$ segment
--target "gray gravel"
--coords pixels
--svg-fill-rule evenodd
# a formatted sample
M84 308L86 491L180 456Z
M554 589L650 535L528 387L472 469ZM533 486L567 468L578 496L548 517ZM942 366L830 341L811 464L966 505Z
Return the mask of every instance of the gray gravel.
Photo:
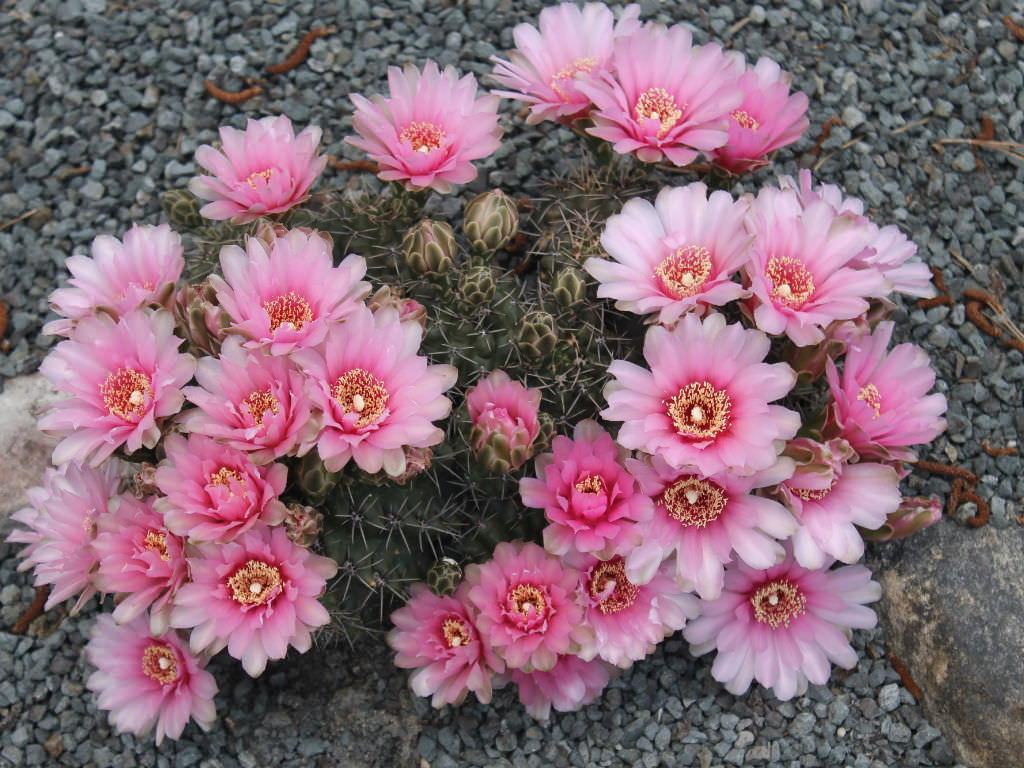
M0 295L10 308L10 326L0 358L0 379L34 370L53 341L38 334L47 312L46 297L64 275L63 261L70 253L85 253L95 234L124 232L132 221L159 222L159 191L184 184L196 169L192 153L225 122L242 127L246 117L287 112L296 122L322 125L328 153L359 159L342 141L351 129L348 93L381 91L388 65L433 58L481 74L489 72L488 56L510 49L514 22L535 20L542 2L511 0L257 3L250 0L116 3L103 0L14 0L0 10L0 136ZM249 681L231 660L215 660L223 718L209 735L193 729L161 749L112 733L81 686L89 671L80 653L92 616L89 612L40 637L0 634L0 765L128 766L397 765L609 765L948 766L954 761L948 743L924 718L886 660L882 631L854 635L862 659L856 671L787 704L757 690L737 699L709 678L709 660L692 660L677 639L612 683L597 704L542 725L526 717L507 690L488 709L472 704L436 713L410 696L380 649L336 650L277 665L259 681ZM970 467L980 478L978 493L991 504L993 527L1015 526L1023 510L1024 474L1020 456L990 457L981 442L1002 446L1024 434L1024 358L965 322L962 289L1011 285L1002 301L1010 318L1023 325L1020 286L1024 259L1024 163L999 152L946 141L976 137L987 114L999 140L1020 140L1024 123L1024 56L1001 19L1006 13L1024 24L1021 2L910 2L795 0L762 5L730 3L645 2L643 18L689 22L698 41L725 40L752 59L763 53L783 63L811 98L811 135L779 158L780 174L815 165L817 177L864 199L878 224L897 223L914 238L928 262L942 269L956 306L900 311L900 334L928 348L950 402L950 430L929 449L926 457ZM549 172L566 170L575 153L567 133L550 125L528 128L514 118L519 105L505 103L507 139L465 194L497 184L511 191ZM304 66L266 81L264 96L233 107L206 97L204 78L234 91L287 55L307 28L336 26L336 34L316 41ZM0 547L0 627L9 627L33 596L8 547ZM949 492L945 479L914 475L905 482L914 492ZM825 119L841 117L817 156L807 155ZM339 186L367 183L335 172L324 183Z

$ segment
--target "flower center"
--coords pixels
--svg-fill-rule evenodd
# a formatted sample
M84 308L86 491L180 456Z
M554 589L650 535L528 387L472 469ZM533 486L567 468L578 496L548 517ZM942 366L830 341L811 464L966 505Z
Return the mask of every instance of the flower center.
M274 169L269 168L261 171L254 172L248 176L246 180L249 185L254 190L258 189L256 179L263 178L262 186L266 186L274 172Z
M599 63L593 58L589 57L585 57L573 61L571 65L560 70L553 76L549 82L549 86L559 97L564 102L569 102L572 96L562 88L568 89L572 87L572 83L577 72L585 72L589 73Z
M589 590L591 597L597 599L604 595L599 604L599 609L603 614L616 613L630 607L635 601L639 593L639 587L633 584L627 579L624 569L624 559L620 556L616 556L610 560L599 563L592 569Z
M814 282L811 274L801 260L787 256L781 257L773 256L769 261L767 267L767 275L772 284L771 297L793 309L799 309L810 297L814 291Z
M712 271L712 262L709 249L701 246L690 245L676 249L655 268L655 275L661 282L665 290L675 299L689 298L702 290Z
M382 381L364 369L356 368L347 372L339 378L332 389L332 395L345 414L356 413L360 416L355 426L361 428L380 420L385 413L389 394Z
M575 487L578 492L592 494L602 494L606 492L606 487L603 478L598 475L587 475L576 482Z
M719 518L728 503L728 494L716 483L693 476L686 476L678 479L664 490L657 500L666 510L669 515L685 527L704 528Z
M838 478L834 478L831 482L828 488L818 489L792 488L791 491L798 497L806 501L817 501L822 499L829 495L838 482Z
M717 389L707 381L689 383L680 389L676 395L664 403L667 407L667 412L680 436L691 439L702 440L714 439L728 427L730 422L731 401L726 391Z
M227 582L232 591L232 596L235 601L243 605L259 605L267 602L279 593L283 579L278 568L258 560L249 560L245 565L236 570Z
M756 620L775 629L782 625L788 627L793 619L806 613L806 598L800 589L787 578L779 578L761 585L750 598Z
M208 480L209 484L217 486L230 486L232 481L245 484L245 477L238 471L225 466L220 468L217 472L210 474Z
M292 291L265 302L263 306L270 320L270 332L273 333L284 324L287 330L301 331L306 323L312 322L313 314L309 303L301 296Z
M469 644L472 640L472 632L468 624L459 617L455 615L451 615L444 619L441 626L444 639L446 644L449 649L461 647Z
M400 132L400 140L410 142L414 151L425 153L440 148L445 132L435 124L426 122L411 122Z
M758 121L746 111L737 109L731 113L731 117L737 124L743 128L756 132L760 126Z
M243 402L256 425L262 425L264 415L268 410L274 415L279 414L279 404L269 389L256 391L252 392Z
M857 399L865 401L867 405L873 409L874 413L872 419L876 419L880 417L881 400L881 396L877 388L874 384L868 384L860 389Z
M163 685L175 682L179 676L177 661L173 651L163 643L152 643L143 650L142 661L142 669L145 675Z
M649 89L639 96L635 105L636 120L643 122L650 119L659 121L660 126L657 136L660 140L677 123L682 115L682 111L677 107L674 97L664 89L655 87Z
M142 543L147 550L153 550L158 552L162 561L167 562L170 558L169 554L167 550L166 534L160 530L149 529Z
M520 583L508 591L506 595L506 610L523 630L532 631L548 618L550 611L550 603L545 589L536 585L527 583Z
M100 388L100 394L109 413L129 422L136 422L145 408L147 396L152 396L151 380L147 375L130 368L120 368L115 372L110 373Z

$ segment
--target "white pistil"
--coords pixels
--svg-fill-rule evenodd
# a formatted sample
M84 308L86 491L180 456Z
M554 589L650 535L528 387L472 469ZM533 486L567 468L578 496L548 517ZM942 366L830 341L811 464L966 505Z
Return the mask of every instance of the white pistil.
M360 394L357 393L352 396L352 404L353 408L356 412L360 413L364 410L365 406L365 401L364 397Z
M793 295L792 290L788 283L783 283L776 288L778 294L785 299L790 299Z
M684 494L687 501L690 505L695 505L699 498L699 492L695 489L691 488L686 490Z
M133 390L129 398L129 403L134 406L140 406L144 401L144 394L141 390L135 389L137 390Z
M779 602L779 598L777 594L773 593L768 598L768 603L773 606L776 606Z
M158 665L161 670L165 670L169 668L171 664L170 660L163 656L158 659Z
M694 423L698 424L703 423L705 418L703 409L698 405L694 405L691 411L691 417Z
M260 594L263 588L262 584L258 582L251 582L249 589L250 593L255 595Z

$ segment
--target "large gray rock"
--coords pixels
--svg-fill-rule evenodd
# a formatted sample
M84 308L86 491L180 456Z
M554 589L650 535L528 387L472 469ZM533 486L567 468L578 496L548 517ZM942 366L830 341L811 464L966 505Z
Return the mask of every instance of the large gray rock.
M4 382L0 400L0 452L3 458L0 462L0 538L5 538L12 526L9 520L10 514L27 503L25 492L29 487L40 484L45 468L50 465L50 459L56 440L42 435L35 427L42 408L60 397L40 374L10 379Z
M973 768L1021 768L1024 764L1024 528L998 530L991 527L969 528L947 519L903 541L873 546L867 561L884 588L879 611L891 649L904 663L922 693L924 713L947 736L959 760Z

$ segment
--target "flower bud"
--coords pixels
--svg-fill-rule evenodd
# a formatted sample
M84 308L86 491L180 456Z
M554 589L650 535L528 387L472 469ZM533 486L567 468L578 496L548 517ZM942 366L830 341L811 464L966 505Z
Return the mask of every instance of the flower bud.
M287 506L288 514L284 521L288 537L296 544L307 548L313 545L323 526L323 515L311 506L292 503Z
M583 302L586 298L586 275L580 269L573 267L566 267L555 274L551 287L551 294L555 302L563 308L571 308Z
M316 235L326 243L329 251L333 251L334 241L329 233L306 227L289 228L279 223L261 221L254 237L262 242L268 251L273 248L275 241L286 236L292 231L300 231L309 237Z
M549 313L539 310L534 310L525 315L515 338L515 345L525 360L534 361L542 360L552 353L557 342L554 319Z
M336 482L336 478L328 471L316 452L310 452L301 458L292 468L292 475L298 487L312 500L318 502L324 498Z
M165 192L162 196L162 206L169 223L176 228L195 230L203 226L206 222L199 212L202 203L197 196L185 189L173 189Z
M466 269L459 278L458 289L460 309L469 314L490 304L494 296L496 288L494 273L491 267L486 265L478 265Z
M492 253L507 244L518 232L519 220L517 206L515 202L498 189L482 193L469 202L464 209L463 231L474 252L481 254Z
M467 393L466 400L472 425L469 435L469 440L480 464L493 473L502 474L517 469L533 456L535 440L540 430L538 413L541 397L540 390L527 388L512 379L503 371L494 370Z
M230 319L220 306L216 297L216 293L207 280L199 284L186 284L178 291L173 308L178 332L186 338L192 351L214 356L218 354Z
M448 271L452 266L456 251L455 237L452 228L447 223L425 220L409 229L403 239L402 248L406 265L416 275L438 275Z
M905 497L897 510L889 515L886 521L879 529L871 531L861 529L862 537L868 541L888 541L906 537L935 523L942 517L943 512L942 503L936 495L926 497L922 496L910 497Z
M444 557L434 563L428 571L426 578L427 587L435 594L439 596L448 596L454 594L463 578L463 570L455 560L448 557Z
M426 308L416 300L402 297L400 291L389 286L382 286L368 301L368 308L376 314L379 310L390 308L397 311L401 322L414 322L419 324L422 328L426 328Z

